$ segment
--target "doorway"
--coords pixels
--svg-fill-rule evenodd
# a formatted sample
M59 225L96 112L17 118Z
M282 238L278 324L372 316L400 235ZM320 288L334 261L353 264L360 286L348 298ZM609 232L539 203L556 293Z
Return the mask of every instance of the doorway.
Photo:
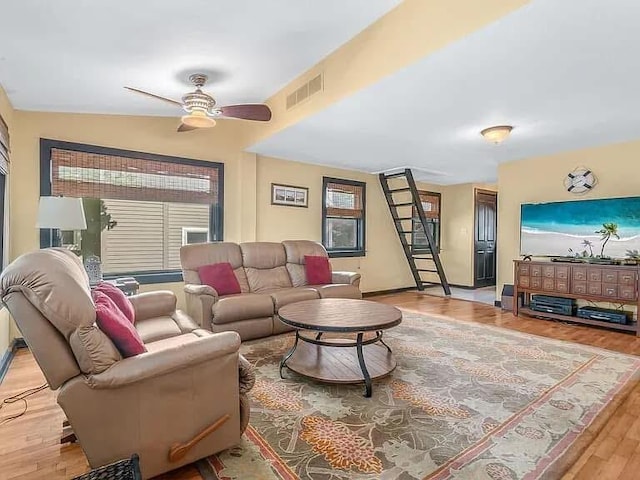
M475 196L474 258L474 287L478 288L491 286L496 284L496 263L497 253L496 249L497 223L497 192L485 190L475 189Z

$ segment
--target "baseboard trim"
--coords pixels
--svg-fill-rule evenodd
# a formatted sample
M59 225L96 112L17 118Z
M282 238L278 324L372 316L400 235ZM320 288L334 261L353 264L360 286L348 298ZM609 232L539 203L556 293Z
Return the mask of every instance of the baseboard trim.
M15 338L11 343L8 348L5 352L0 360L0 383L1 385L15 355L16 351L21 348L27 348L27 345L23 338Z
M412 290L416 290L416 287L405 287L401 288L391 289L386 290L382 290L369 292L365 292L362 294L363 298L385 295L391 294L400 293Z

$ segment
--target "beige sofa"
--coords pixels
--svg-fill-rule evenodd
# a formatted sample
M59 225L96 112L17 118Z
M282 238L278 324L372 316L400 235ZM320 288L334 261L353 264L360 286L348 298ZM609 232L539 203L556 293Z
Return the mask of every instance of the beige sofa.
M199 328L190 318L176 310L176 296L171 292L152 292L130 297L135 310L135 326L148 351L124 360L109 338L95 326L96 314L84 268L76 255L67 250L45 249L23 255L10 264L2 273L0 280L2 300L15 320L52 390L60 389L56 399L64 411L92 468L138 454L143 478L150 478L238 444L243 430L248 422L249 410L246 395L254 380L250 365L239 355L240 337L232 332L214 334ZM184 457L171 459L170 450L176 444L184 444L226 415L228 419L216 430L187 451Z
M285 241L281 243L264 242L236 243L214 243L187 245L181 248L180 254L185 286L185 291L188 313L201 327L215 332L232 331L238 332L243 340L268 336L292 330L278 319L277 314L279 308L290 303L319 298L363 298L359 288L360 274L347 272L333 272L331 285L307 285L304 262L305 255L318 256L328 256L325 249L320 243L309 241ZM202 266L229 261L241 287L241 294L221 296L210 286L201 284L197 269Z

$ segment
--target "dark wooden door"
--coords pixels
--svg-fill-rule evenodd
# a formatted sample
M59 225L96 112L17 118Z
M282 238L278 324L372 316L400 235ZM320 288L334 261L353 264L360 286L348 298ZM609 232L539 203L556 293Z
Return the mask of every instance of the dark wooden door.
M474 286L478 287L491 286L496 284L496 255L497 213L497 193L483 190L476 190L475 197L475 218L474 253Z

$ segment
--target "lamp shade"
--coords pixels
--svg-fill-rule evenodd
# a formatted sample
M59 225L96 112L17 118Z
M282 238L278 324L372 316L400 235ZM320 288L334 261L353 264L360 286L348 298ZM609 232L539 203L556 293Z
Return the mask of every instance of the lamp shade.
M40 197L37 225L38 228L47 228L65 230L85 230L87 226L81 198L59 197L50 196L48 197Z

